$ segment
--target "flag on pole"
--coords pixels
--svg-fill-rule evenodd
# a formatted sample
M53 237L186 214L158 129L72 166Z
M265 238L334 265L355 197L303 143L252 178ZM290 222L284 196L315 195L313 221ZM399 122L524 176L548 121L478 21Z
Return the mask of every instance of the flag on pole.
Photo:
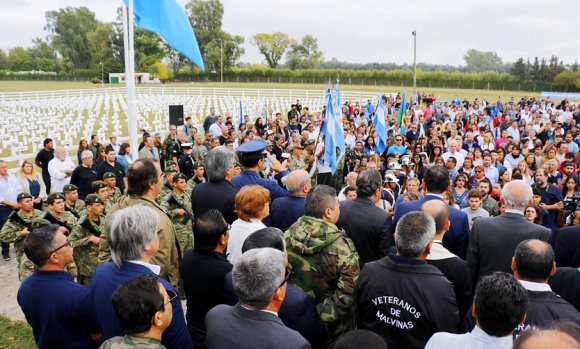
M240 125L244 123L244 118L243 107L242 100L240 100L239 105L239 113L238 128L239 130Z
M340 121L342 117L342 113L337 104L331 90L329 89L326 94L326 100L327 104L324 123L320 132L325 135L325 151L323 157L323 161L328 164L330 164L332 175L336 172L339 160L345 152L344 130ZM340 152L337 155L337 147Z
M403 93L402 98L401 104L399 109L397 118L397 122L399 125L402 132L406 132L406 116L405 118L407 106L405 93Z
M158 34L163 37L168 44L199 67L202 71L205 70L203 61L193 29L184 8L175 0L134 0L134 4L135 24L140 28L145 29ZM125 4L128 5L128 0L124 0Z
M382 95L379 94L378 99L378 103L377 108L374 119L373 119L376 131L379 138L377 142L378 153L381 154L386 150L387 146L387 139L386 114L386 109L382 99Z

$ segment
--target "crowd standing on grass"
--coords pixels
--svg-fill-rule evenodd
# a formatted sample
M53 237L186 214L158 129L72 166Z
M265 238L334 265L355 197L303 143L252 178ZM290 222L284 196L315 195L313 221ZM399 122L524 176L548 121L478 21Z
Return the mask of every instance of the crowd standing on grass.
M38 348L333 348L529 348L567 344L567 348L580 347L580 151L580 106L576 101L527 98L437 101L433 94L414 93L406 100L404 94L378 99L385 114L385 127L376 128L378 106L371 101L343 103L342 120L346 149L335 168L324 159L326 141L322 135L325 111L310 110L298 100L286 110L238 120L227 113L219 115L213 106L198 129L188 117L184 125L170 125L167 134L145 132L135 159L129 145L112 136L105 147L97 135L80 141L75 162L54 139L46 139L34 162L24 161L17 176L9 173L6 161L0 160L0 237L3 260L10 260L9 244L13 244L20 286L17 299L33 331ZM378 146L385 139L385 150Z

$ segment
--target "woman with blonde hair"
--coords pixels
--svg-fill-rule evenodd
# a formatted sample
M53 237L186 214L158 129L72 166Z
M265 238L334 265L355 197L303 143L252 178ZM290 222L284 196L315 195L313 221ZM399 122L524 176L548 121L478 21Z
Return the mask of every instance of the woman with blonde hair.
M522 179L529 184L533 186L534 182L533 176L530 169L527 164L526 160L522 160L518 162L518 167L517 167L519 171L522 176Z
M42 175L36 172L31 162L25 160L22 164L18 177L21 187L22 191L29 194L34 197L33 202L35 208L41 210L42 208L42 201L47 198L46 188L45 184L42 178Z
M557 154L556 148L553 146L549 146L546 150L545 156L540 160L540 164L538 165L543 166L548 161L552 159L556 159L557 162L556 156Z
M235 211L238 217L232 224L230 231L230 235L227 248L227 258L233 265L241 258L242 252L242 246L245 240L249 235L258 230L266 227L262 222L263 219L269 216L270 202L270 192L262 186L256 185L242 187L235 197Z

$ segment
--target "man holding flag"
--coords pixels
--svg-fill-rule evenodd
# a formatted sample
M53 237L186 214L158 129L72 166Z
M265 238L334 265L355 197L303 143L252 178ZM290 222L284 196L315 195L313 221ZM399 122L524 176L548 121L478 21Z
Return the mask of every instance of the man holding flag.
M386 118L386 108L383 101L382 95L379 95L378 100L377 109L373 120L378 137L379 138L377 142L378 154L383 154L387 147L387 130L385 116Z
M324 121L320 132L324 135L324 144L318 144L315 153L318 160L318 184L324 184L332 186L332 175L338 170L340 159L344 156L345 148L344 132L341 120L342 118L342 113L340 108L330 89L327 89L326 98L327 102ZM340 97L340 91L337 85L337 97ZM337 154L337 147L339 152Z

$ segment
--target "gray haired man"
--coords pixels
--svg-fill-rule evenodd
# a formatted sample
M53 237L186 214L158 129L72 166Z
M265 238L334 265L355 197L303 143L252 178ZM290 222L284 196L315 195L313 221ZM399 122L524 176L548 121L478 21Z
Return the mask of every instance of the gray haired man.
M277 316L286 292L287 282L291 274L287 271L284 253L272 248L260 248L250 250L244 253L233 269L233 287L240 301L236 306L219 305L208 312L205 319L207 332L206 337L206 344L209 349L216 348L310 348L309 343L297 332L286 327Z

